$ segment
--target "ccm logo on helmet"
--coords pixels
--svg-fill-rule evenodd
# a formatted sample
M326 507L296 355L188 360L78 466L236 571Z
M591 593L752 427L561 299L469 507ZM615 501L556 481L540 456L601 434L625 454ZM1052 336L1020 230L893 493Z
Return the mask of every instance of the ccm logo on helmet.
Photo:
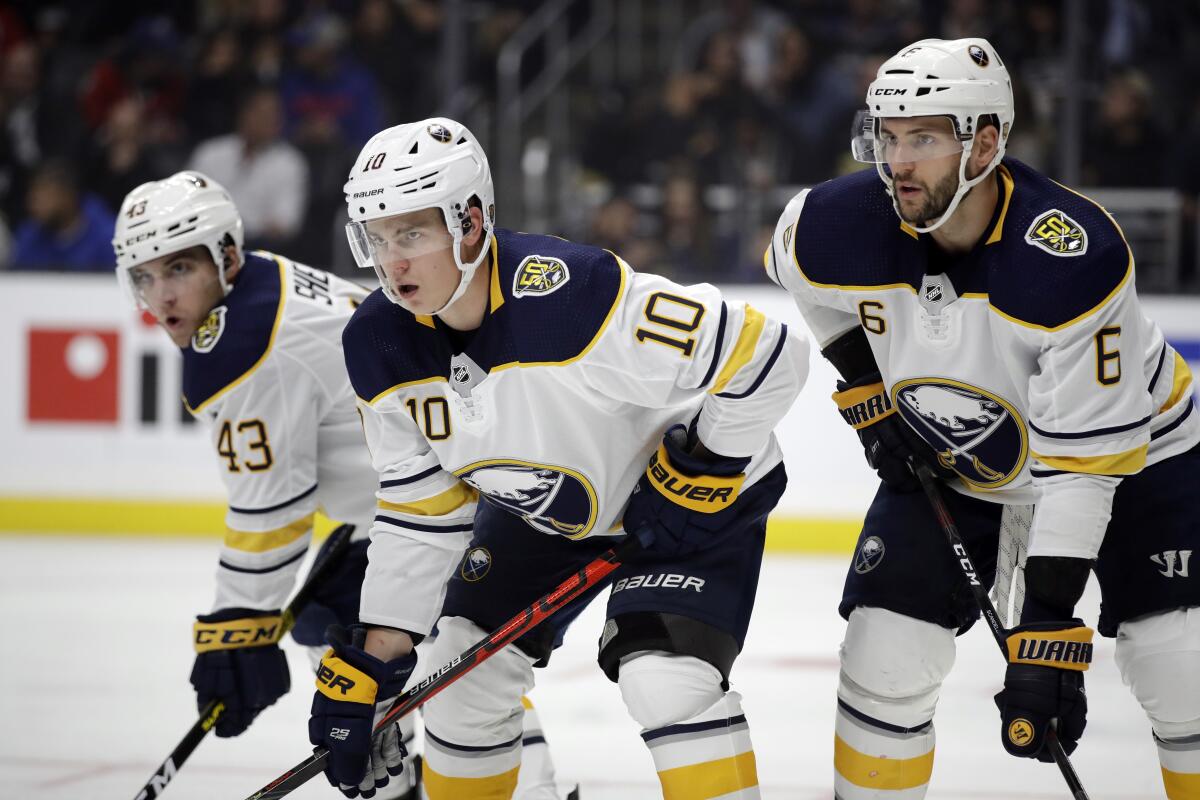
M873 90L872 94L877 96L882 95L888 96L895 95L901 95L906 94L907 89L901 88L880 88Z
M324 664L320 664L317 675L317 680L332 689L340 689L342 695L346 695L357 683L346 676L336 674L331 668Z

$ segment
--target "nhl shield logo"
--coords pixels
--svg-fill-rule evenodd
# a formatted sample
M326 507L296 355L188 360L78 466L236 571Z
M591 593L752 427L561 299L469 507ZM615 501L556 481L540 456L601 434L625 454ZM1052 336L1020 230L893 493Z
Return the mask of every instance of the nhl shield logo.
M1027 231L1025 238L1027 243L1045 250L1053 255L1066 257L1082 255L1086 252L1088 243L1086 234L1083 228L1061 210L1053 209L1036 218Z
M567 283L570 277L567 265L560 259L535 255L523 259L514 276L513 297L520 297L526 295L548 295Z
M473 547L464 556L460 570L461 577L467 582L476 582L483 579L489 573L493 560L490 551L483 547Z
M453 367L452 376L453 380L457 383L464 383L470 379L470 372L467 366L459 364Z
M854 563L855 573L864 574L875 568L883 560L885 553L885 546L881 538L874 536L869 536L861 545L856 553Z
M208 353L216 346L223 332L226 312L226 307L222 305L213 309L198 328L193 336L191 344L193 350L200 353Z
M924 298L927 302L934 303L942 299L943 295L942 285L939 283L933 283L924 287Z
M452 135L446 127L440 124L435 123L428 126L427 131L431 137L442 143L446 143L450 142Z
M1027 457L1027 436L1024 422L1011 404L998 396L961 382L932 377L906 380L893 386L893 404L910 427L932 447L943 466L954 471L968 484L976 488L993 489L1007 484L1018 475Z

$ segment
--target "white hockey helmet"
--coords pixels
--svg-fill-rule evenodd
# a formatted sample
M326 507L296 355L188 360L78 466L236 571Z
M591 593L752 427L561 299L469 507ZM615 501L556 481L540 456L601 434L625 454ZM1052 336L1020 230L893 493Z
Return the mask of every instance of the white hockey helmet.
M230 288L225 274L243 261L243 224L241 216L227 190L214 180L197 171L182 171L162 180L141 184L126 196L118 213L112 243L116 257L118 279L139 307L145 308L146 304L134 287L128 271L136 265L199 245L206 247L212 257L223 292L227 294ZM236 249L235 263L229 260L226 251L231 243Z
M495 217L494 191L487 157L477 140L463 124L447 118L432 118L421 121L394 126L375 134L362 149L344 187L350 220L347 226L347 235L352 252L359 267L374 267L386 296L396 304L400 302L384 272L365 225L368 221L431 208L441 209L451 241L439 244L438 249L450 243L455 262L461 274L459 285L446 303L436 313L440 313L461 297L476 270L488 255ZM469 262L462 261L461 245L464 235L469 232L469 202L476 198L482 209L484 234L483 245L475 259Z
M891 177L885 166L888 160L887 145L880 132L881 119L902 117L945 116L951 120L957 141L949 151L932 150L922 155L909 154L908 161L960 153L958 188L944 214L928 227L913 227L920 232L934 231L949 218L969 189L982 180L998 165L1004 154L1014 117L1014 103L1010 77L998 54L987 40L978 37L954 40L926 39L909 45L882 64L867 91L867 108L856 119L851 147L856 160L875 164L899 214ZM967 180L966 169L975 135L982 119L993 115L999 128L997 151L988 166L977 176Z

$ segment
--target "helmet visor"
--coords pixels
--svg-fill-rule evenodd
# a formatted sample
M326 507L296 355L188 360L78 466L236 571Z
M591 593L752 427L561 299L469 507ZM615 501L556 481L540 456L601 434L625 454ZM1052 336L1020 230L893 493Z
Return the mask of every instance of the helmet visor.
M950 118L940 116L875 118L865 108L857 113L852 130L851 148L854 159L859 162L885 164L910 163L961 154L971 143L958 137Z
M359 268L379 268L402 262L411 261L433 253L450 249L454 246L454 238L448 229L441 209L434 208L366 221L351 221L346 226L348 242Z

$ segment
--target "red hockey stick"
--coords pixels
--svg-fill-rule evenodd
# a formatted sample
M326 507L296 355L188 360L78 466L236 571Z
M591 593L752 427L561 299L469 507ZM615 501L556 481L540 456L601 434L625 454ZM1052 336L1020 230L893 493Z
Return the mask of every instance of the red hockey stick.
M495 631L399 696L388 712L376 726L376 733L422 704L515 640L541 623L610 574L633 552L640 548L637 540L631 536L616 548L610 549L577 571L555 589L519 613ZM251 796L246 800L273 800L284 797L322 771L329 756L328 748L318 747L311 756L298 764Z

